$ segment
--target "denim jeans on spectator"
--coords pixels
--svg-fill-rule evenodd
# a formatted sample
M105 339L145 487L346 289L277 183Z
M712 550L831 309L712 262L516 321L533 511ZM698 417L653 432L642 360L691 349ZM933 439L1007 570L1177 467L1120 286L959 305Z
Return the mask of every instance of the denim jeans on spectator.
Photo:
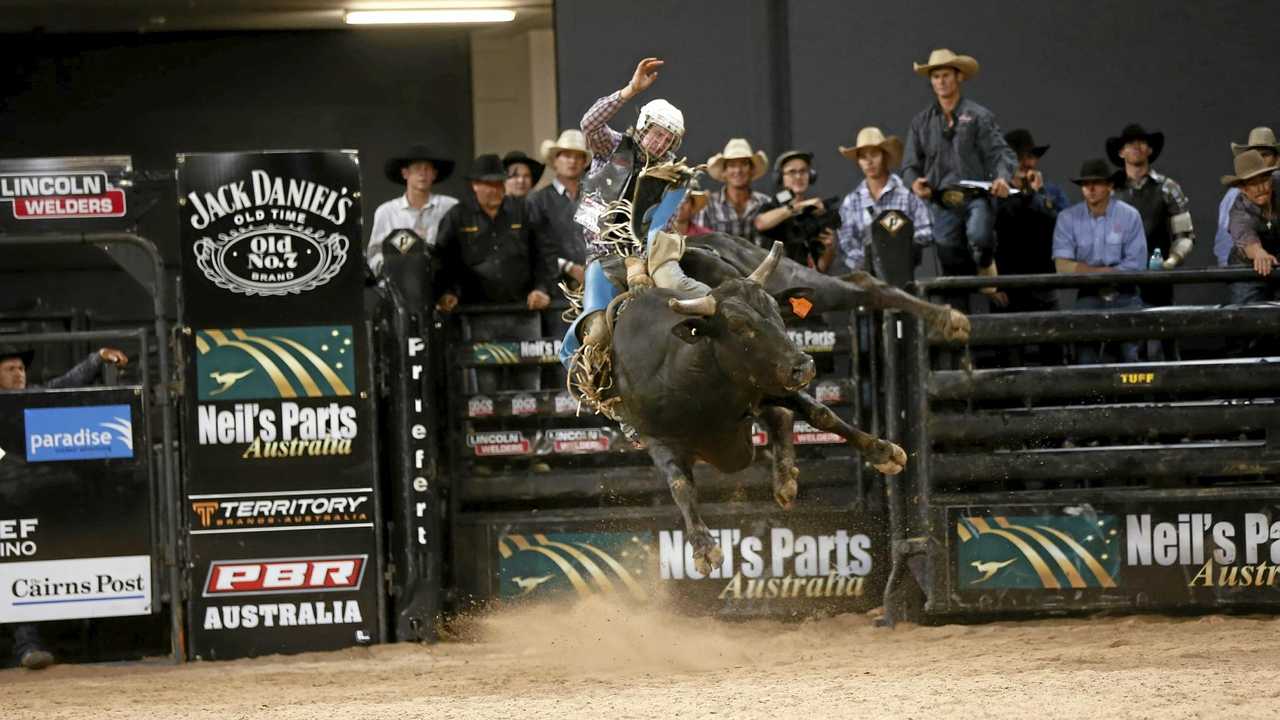
M542 322L540 313L527 312L510 314L480 314L464 316L463 321L464 339L470 342L488 341L536 340L542 338ZM514 365L509 367L494 367L474 368L468 375L467 391L472 393L489 394L502 390L524 390L535 391L540 389L541 368L537 365Z
M1241 305L1280 301L1280 280L1273 280L1269 282L1242 281L1230 283L1229 288L1232 305Z
M1137 294L1127 293L1120 293L1108 300L1099 295L1094 295L1078 298L1074 306L1074 310L1107 310L1140 309L1144 306ZM1077 364L1095 364L1100 363L1103 343L1076 343ZM1139 362L1139 351L1141 343L1137 341L1120 342L1120 351L1123 362L1132 363Z
M933 238L944 275L972 275L976 272L978 256L983 255L989 257L993 254L995 245L994 229L995 217L987 198L976 198L967 202L963 207L952 209L937 203L929 203L933 224Z

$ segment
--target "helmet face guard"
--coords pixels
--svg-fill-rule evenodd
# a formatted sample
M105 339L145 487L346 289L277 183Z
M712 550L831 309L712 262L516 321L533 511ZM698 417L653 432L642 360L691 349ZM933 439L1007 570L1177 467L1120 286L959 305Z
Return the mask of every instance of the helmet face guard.
M665 100L657 99L647 103L641 108L636 127L636 140L641 143L650 127L655 126L662 128L673 136L670 146L658 155L676 151L681 144L685 131L683 113Z

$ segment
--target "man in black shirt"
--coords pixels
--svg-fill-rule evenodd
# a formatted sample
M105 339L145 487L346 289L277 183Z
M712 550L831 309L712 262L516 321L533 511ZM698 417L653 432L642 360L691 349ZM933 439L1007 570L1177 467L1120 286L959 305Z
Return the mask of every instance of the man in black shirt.
M531 311L543 311L550 303L550 291L556 279L556 249L536 229L525 199L506 197L504 191L505 172L498 155L488 154L477 157L468 176L473 194L448 212L442 220L438 240L443 262L437 287L444 288L436 306L441 312L450 313L462 299L470 303L522 303ZM466 319L471 340L533 340L542 337L539 314L512 314L476 315ZM502 389L538 389L539 369L535 366L516 368L514 381ZM483 394L499 390L499 374L492 371L476 373L477 390Z
M774 163L775 181L778 192L763 205L754 221L755 229L767 239L783 241L787 257L803 265L825 271L819 263L836 241L833 226L838 226L838 208L834 198L824 199L806 196L818 174L812 165L813 153L797 150L790 150L780 155Z

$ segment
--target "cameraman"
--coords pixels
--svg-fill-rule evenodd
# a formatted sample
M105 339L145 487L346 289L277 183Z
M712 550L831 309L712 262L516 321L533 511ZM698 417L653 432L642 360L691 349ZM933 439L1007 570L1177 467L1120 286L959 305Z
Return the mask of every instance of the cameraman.
M818 175L812 167L812 153L792 150L779 155L775 163L775 181L779 191L761 209L754 221L755 229L768 239L783 241L787 257L803 265L825 271L834 256L836 232L840 225L840 217L836 210L840 198L805 198L806 194Z

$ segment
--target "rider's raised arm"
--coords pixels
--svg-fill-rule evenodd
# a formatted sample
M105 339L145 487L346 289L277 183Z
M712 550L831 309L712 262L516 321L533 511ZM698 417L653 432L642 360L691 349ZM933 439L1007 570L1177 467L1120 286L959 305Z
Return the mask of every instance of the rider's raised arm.
M581 121L581 129L585 137L587 147L598 157L606 157L612 154L621 140L623 134L610 127L607 123L626 102L621 89L597 100L585 113Z

